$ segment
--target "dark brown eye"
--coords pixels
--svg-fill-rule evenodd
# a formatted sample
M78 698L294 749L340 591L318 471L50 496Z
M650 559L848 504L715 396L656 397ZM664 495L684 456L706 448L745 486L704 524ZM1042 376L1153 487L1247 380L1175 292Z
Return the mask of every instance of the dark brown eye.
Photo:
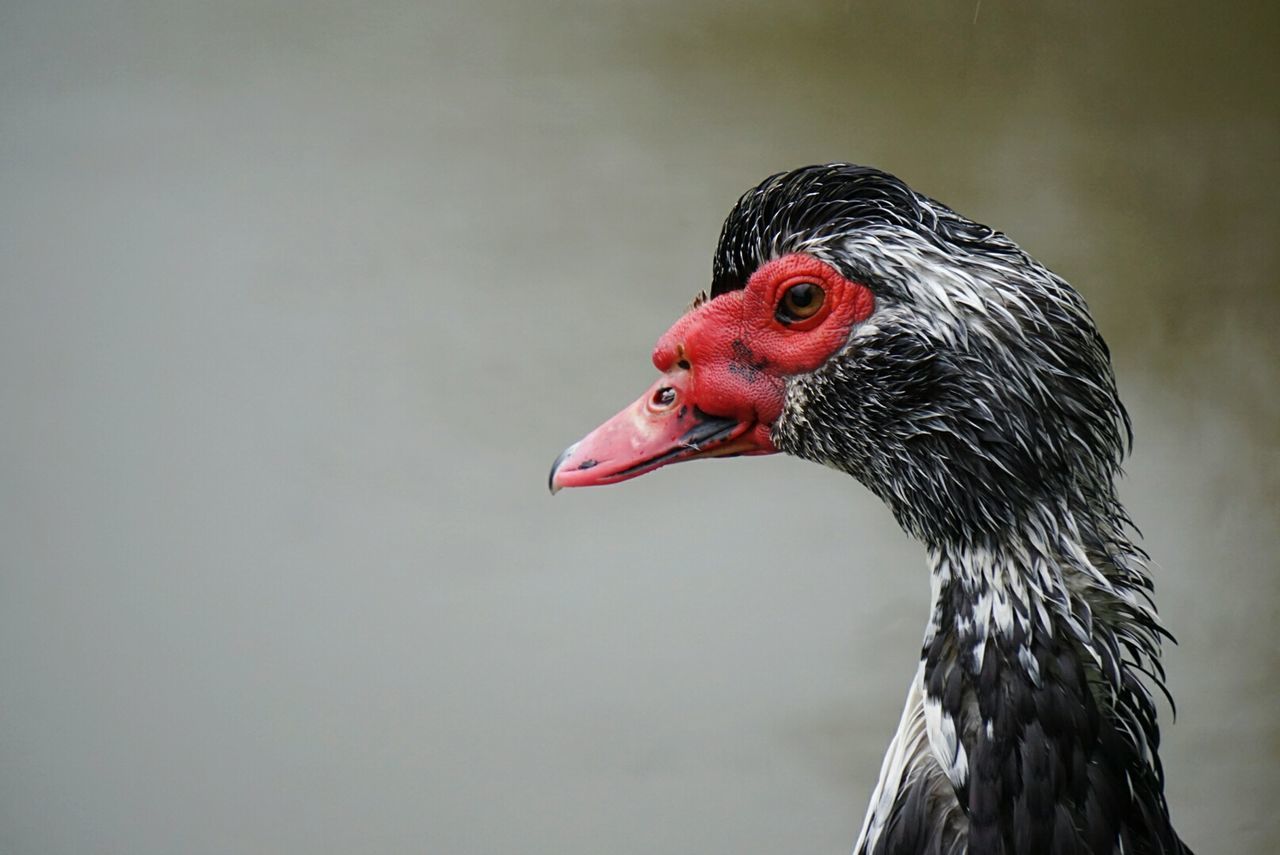
M825 300L825 293L821 287L812 282L802 282L791 286L785 292L776 309L775 316L782 324L794 323L814 316L822 306Z

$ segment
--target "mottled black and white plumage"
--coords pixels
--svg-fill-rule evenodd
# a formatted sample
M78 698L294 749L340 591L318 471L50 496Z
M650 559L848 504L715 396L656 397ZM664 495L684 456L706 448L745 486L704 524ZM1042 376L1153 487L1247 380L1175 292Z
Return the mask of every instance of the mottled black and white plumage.
M914 191L892 175L864 167L836 163L773 176L741 198L725 223L715 259L711 297L741 288L760 264L794 251L816 256L875 293L876 309L826 365L788 380L784 412L771 431L778 449L850 473L885 501L905 530L928 546L932 574L933 610L898 732L889 746L855 853L1187 853L1171 825L1163 791L1153 686L1163 691L1160 646L1163 631L1151 601L1152 584L1113 485L1129 438L1129 421L1117 395L1108 351L1078 293L1005 237Z

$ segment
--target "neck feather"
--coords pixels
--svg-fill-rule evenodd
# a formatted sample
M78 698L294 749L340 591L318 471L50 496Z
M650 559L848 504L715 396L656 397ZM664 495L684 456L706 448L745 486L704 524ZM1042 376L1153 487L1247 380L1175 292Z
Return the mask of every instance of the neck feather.
M933 609L922 652L920 686L925 727L934 758L957 792L957 803L968 817L970 851L1050 851L1056 835L1073 834L1092 851L1109 851L1125 829L1170 842L1167 851L1176 851L1162 792L1155 705L1143 676L1163 690L1159 658L1162 629L1150 603L1144 553L1125 536L1123 523L1103 524L1096 517L1080 518L1063 506L1009 537L983 545L938 545L931 548ZM1115 799L1105 810L1096 800Z
M1125 533L1127 523L1122 511L1110 517L1075 514L1067 503L1032 518L1022 530L984 544L936 545L929 550L932 575L933 611L925 642L925 661L934 643L955 644L961 666L979 673L989 642L1019 651L1024 668L1033 673L1037 665L1025 652L1036 639L1057 640L1082 661L1091 675L1105 680L1097 689L1123 689L1123 670L1135 668L1144 673L1158 667L1163 630L1150 600L1152 584L1146 568L1147 556Z

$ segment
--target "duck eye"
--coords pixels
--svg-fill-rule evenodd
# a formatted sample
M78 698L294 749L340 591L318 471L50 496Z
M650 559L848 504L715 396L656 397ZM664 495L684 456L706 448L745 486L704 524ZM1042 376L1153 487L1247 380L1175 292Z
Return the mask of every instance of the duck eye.
M775 312L776 319L784 324L794 323L814 316L822 306L825 300L825 291L813 282L802 282L791 286L784 293Z

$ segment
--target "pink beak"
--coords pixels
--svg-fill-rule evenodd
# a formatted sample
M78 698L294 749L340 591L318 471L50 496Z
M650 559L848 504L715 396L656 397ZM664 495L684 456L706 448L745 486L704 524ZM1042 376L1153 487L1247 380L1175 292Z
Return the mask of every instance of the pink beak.
M776 451L769 438L768 428L755 422L715 416L702 411L691 398L688 370L674 369L664 374L643 396L561 453L553 465L549 478L549 486L553 494L563 487L581 487L616 483L647 473L670 463L698 458L771 453Z

